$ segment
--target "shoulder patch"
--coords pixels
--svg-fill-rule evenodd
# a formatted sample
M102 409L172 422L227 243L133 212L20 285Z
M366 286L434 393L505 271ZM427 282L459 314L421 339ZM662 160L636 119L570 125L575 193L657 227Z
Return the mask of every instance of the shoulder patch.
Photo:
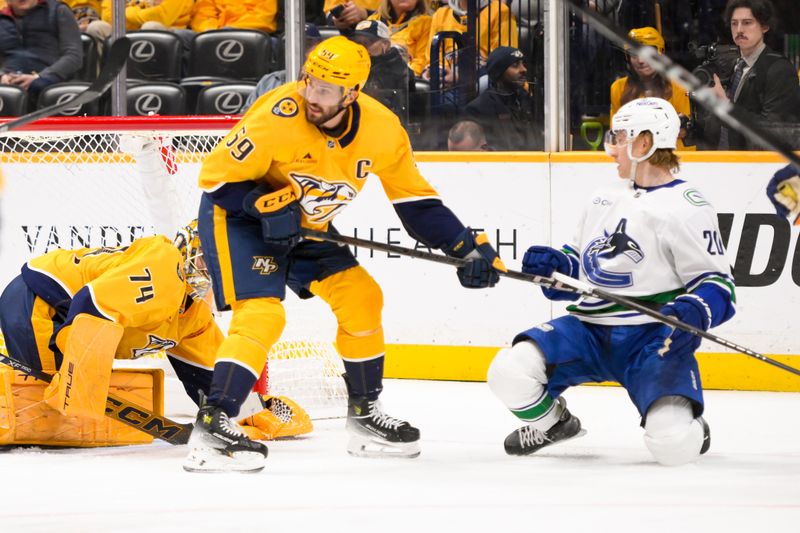
M682 194L687 201L693 205L698 206L702 206L709 205L708 201L706 200L700 192L695 189L688 189Z
M285 97L287 98L283 98L276 103L272 109L272 114L283 117L288 118L295 116L298 112L298 105L294 99L289 97Z

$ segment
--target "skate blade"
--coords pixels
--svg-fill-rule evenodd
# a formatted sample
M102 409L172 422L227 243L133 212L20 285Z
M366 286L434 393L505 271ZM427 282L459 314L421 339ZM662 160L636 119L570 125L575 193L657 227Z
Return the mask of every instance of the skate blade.
M407 443L392 443L381 440L358 436L352 436L348 444L347 450L349 454L357 457L376 458L414 458L420 455L421 451L418 441Z
M189 455L183 464L183 469L188 472L201 473L224 473L228 472L251 473L257 473L264 469L266 459L262 454L255 452L235 452L230 456L213 450L205 449L191 450Z

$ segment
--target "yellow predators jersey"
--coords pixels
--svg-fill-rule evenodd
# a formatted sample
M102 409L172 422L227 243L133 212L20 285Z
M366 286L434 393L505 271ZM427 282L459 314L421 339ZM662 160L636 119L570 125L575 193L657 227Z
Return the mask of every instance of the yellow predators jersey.
M29 261L23 271L23 277L30 288L38 295L54 306L52 295L56 291L55 284L71 299L69 312L86 312L117 322L126 329L116 351L116 358L134 358L164 350L197 362L207 360L212 367L215 350L223 338L207 304L189 299L190 286L185 284L180 251L163 235L138 239L127 247L100 248L69 250L55 250ZM74 296L87 287L91 298L90 305L81 304L84 300ZM58 343L62 350L63 335L59 334ZM77 305L84 305L85 309L72 309Z
M414 161L409 140L396 115L374 99L362 93L351 107L347 127L340 137L332 137L305 119L305 102L298 92L299 83L289 83L262 97L211 153L202 166L199 181L200 188L212 195L226 184L250 181L265 181L276 190L291 184L301 206L304 227L325 230L330 221L352 201L364 185L370 172L379 176L388 198L395 203L438 197L436 192L419 172Z

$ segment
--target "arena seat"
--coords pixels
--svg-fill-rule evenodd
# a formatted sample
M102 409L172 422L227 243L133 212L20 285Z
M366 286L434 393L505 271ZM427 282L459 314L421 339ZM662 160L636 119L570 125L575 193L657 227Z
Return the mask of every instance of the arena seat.
M53 105L63 103L73 98L79 93L87 89L91 83L84 81L68 81L51 85L42 90L37 101L37 106L39 109ZM81 116L83 115L96 116L100 114L100 99L95 99L94 101L86 103L81 106L68 108L57 116Z
M268 34L254 30L224 29L203 32L196 36L192 43L188 72L188 78L208 77L227 78L233 81L243 80L256 81L270 70L271 58L271 41Z
M24 114L27 110L27 95L26 91L19 87L12 85L0 85L0 116L7 117L15 117Z
M98 49L98 42L92 37L85 33L81 33L81 39L83 54L83 62L81 67L76 76L79 80L89 81L93 81L97 76L99 60Z
M181 65L183 53L183 46L181 41L174 33L166 31L142 30L129 32L125 35L131 40L131 47L127 64L127 77L134 79L164 81L177 81L181 76Z
M244 105L250 95L255 89L255 83L227 83L210 86L205 88L199 93L197 100L196 111L197 115L233 115L241 113Z
M148 82L127 86L127 114L135 116L147 116L152 114L161 115L181 115L186 114L186 95L184 89L175 83L167 82Z

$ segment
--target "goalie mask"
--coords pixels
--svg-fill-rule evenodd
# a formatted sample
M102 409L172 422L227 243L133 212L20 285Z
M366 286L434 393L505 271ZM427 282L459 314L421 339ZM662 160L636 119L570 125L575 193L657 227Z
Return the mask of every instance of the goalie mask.
M203 257L199 235L197 227L198 223L196 219L189 224L179 230L173 242L181 253L183 258L183 268L186 282L191 288L191 295L201 301L205 296L210 288L211 282Z

